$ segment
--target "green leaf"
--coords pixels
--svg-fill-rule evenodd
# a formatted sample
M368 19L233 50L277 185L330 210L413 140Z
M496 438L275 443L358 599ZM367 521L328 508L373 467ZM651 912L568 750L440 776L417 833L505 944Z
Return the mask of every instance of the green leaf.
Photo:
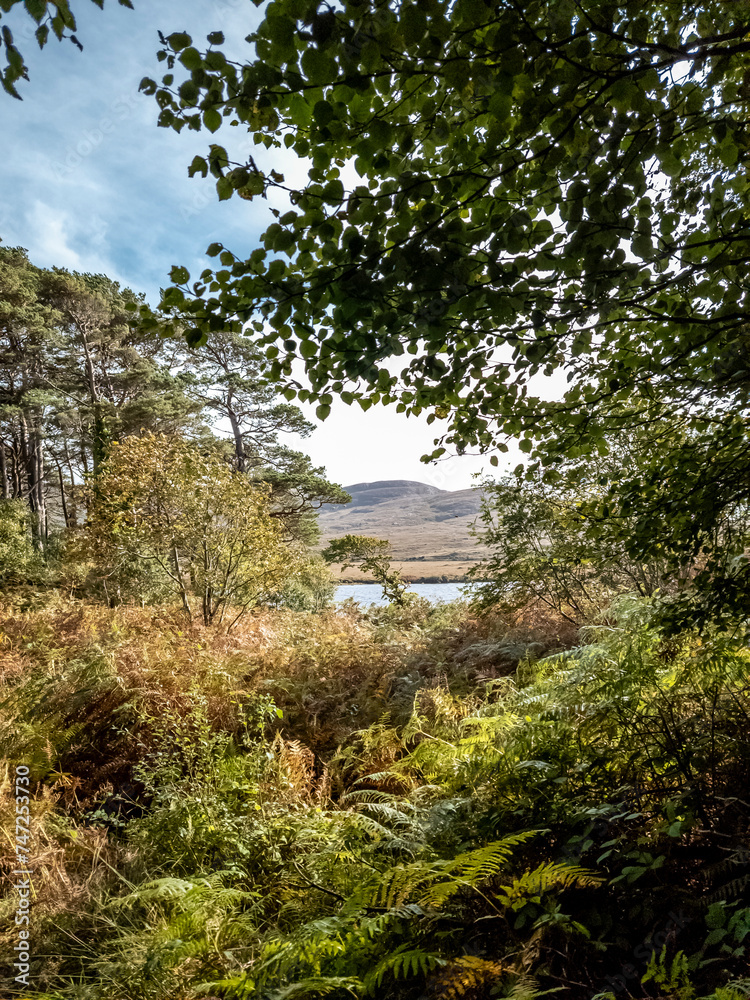
M720 146L718 151L720 159L723 165L728 168L734 167L738 162L740 150L733 138L728 136Z
M190 278L190 272L184 267L180 266L173 266L170 272L170 279L175 285L186 284Z
M47 4L46 0L25 0L24 6L28 12L37 23L41 22L47 11Z
M488 105L488 111L499 121L504 121L509 117L512 107L512 99L510 95L502 92L497 92L491 98Z
M198 50L193 47L189 47L183 50L178 60L188 69L192 71L200 69L204 63Z
M181 32L177 32L167 36L167 41L172 49L176 51L180 51L190 46L192 39L190 35Z
M660 162L662 170L670 177L677 177L680 173L682 169L682 164L679 159L675 156L671 149L666 149L660 156Z
M216 185L216 188L218 195L220 201L227 200L231 198L234 192L234 187L230 178L226 176L218 178Z
M165 307L179 307L183 305L185 301L185 296L182 290L177 288L172 287L165 290L163 297L162 302ZM174 275L175 270L173 267L172 275ZM176 280L173 276L172 280Z
M210 132L214 133L218 130L222 123L222 116L217 110L210 108L203 113L203 122L205 126Z
M188 170L189 177L193 177L196 173L200 173L205 178L208 174L208 164L204 157L199 156L195 156Z
M310 83L317 85L332 83L336 76L336 64L321 50L317 48L307 48L303 54L301 62L303 70Z
M316 103L313 109L313 117L318 124L324 126L334 118L334 112L333 108L329 102L323 100Z
M633 240L631 245L634 253L639 257L645 260L651 258L654 253L654 249L651 238L646 235L639 235Z
M199 347L203 345L207 342L208 338L204 332L198 328L190 328L185 331L185 337L186 341L190 347Z

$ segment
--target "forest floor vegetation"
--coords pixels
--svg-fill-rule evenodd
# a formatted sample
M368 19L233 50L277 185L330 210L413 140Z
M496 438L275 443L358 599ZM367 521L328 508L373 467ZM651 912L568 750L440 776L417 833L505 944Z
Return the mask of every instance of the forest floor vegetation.
M29 985L8 992L41 1000L183 1000L198 996L257 1000L387 997L402 1000L541 996L738 1000L750 994L750 806L746 790L750 750L750 654L740 639L721 633L666 638L655 625L649 600L621 599L596 623L578 631L562 617L531 605L513 616L475 611L465 603L363 609L353 604L317 613L257 609L230 631L189 623L171 609L97 606L31 590L6 596L0 616L0 748L6 763L1 792L3 870L13 872L13 767L28 767L33 885ZM3 955L12 955L16 899L10 887L0 909ZM11 958L1 971L12 985Z

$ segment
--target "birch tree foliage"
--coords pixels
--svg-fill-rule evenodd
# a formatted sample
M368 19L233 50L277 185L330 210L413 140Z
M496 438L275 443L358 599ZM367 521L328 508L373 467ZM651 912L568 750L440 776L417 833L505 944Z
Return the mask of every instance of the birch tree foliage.
M584 405L606 411L656 396L683 408L706 397L717 403L748 388L735 354L745 346L747 224L750 13L746 4L692 3L511 2L346 3L340 8L273 0L253 40L256 55L242 66L223 57L219 32L202 53L187 33L170 34L160 56L170 70L160 83L143 81L161 106L161 126L216 131L233 123L252 132L260 147L311 160L307 183L297 189L253 159L235 165L228 149L215 143L189 167L192 174L214 174L219 199L262 197L278 187L288 192L292 207L276 216L247 260L214 243L208 250L222 265L192 282L185 268L175 267L164 304L192 315L192 340L200 341L231 319L252 324L279 378L291 379L291 362L303 359L311 387L297 393L318 400L324 417L333 394L451 416L451 443L490 447L496 431L521 435L529 452L535 439L580 438ZM572 383L564 402L545 403L530 396L528 378L568 367ZM401 373L392 374L384 362L403 357Z
M272 0L243 64L222 54L223 35L212 33L207 49L185 32L169 34L159 55L167 74L141 84L158 102L162 127L205 129L215 137L189 167L191 175L213 176L219 198L261 199L285 191L290 208L269 208L268 226L249 257L217 242L207 248L216 265L195 276L177 265L163 305L189 320L191 342L199 344L230 322L251 330L289 396L315 402L324 419L334 396L366 408L378 402L450 422L432 457L448 449L505 450L508 435L553 480L558 462L608 450L608 441L636 422L670 419L690 446L659 454L612 486L611 503L636 504L643 529L632 538L640 558L663 544L692 549L710 543L715 511L747 494L748 314L750 9L747 3L572 0L345 1L334 6ZM562 399L541 399L534 375L564 372L568 387ZM258 156L234 160L232 137L253 132ZM295 158L309 168L303 184L286 181L283 164Z
M115 576L119 561L152 560L171 583L171 589L191 618L198 604L204 624L221 622L230 611L233 618L277 592L295 569L295 556L283 540L283 527L271 516L266 487L252 483L216 456L202 453L197 447L177 437L149 434L113 443L105 466L93 489L86 535L101 564Z
M4 50L6 65L0 69L0 83L7 94L20 100L21 96L16 85L21 80L28 80L28 69L22 52L18 45L8 21L8 15L25 13L35 25L33 32L36 43L43 49L50 37L69 40L80 49L84 48L76 35L77 25L75 13L68 0L0 0L0 46ZM132 0L117 0L119 5L132 9ZM101 10L104 6L104 0L91 0ZM2 23L4 15L6 23Z
M390 570L392 557L391 544L388 540L351 534L347 534L341 537L332 539L321 554L326 562L332 564L340 564L342 571L356 564L362 573L370 573L383 590L383 597L393 604L400 606L406 605L408 584L402 580L400 570Z

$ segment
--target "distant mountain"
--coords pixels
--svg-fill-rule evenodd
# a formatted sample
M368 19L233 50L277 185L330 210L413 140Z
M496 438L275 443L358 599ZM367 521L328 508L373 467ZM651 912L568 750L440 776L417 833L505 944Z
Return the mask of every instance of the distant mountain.
M319 520L324 542L348 533L387 538L392 544L394 555L406 579L462 578L470 567L482 557L468 530L479 514L481 494L478 489L448 491L420 482L404 480L386 480L369 483L359 483L344 487L352 497L351 503L343 507L331 507L320 513ZM358 571L349 569L341 578L349 580L363 580Z

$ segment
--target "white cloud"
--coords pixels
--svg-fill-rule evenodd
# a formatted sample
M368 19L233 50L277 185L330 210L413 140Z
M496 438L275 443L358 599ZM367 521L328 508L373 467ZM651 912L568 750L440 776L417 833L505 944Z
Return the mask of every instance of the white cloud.
M27 230L26 245L32 260L42 266L57 266L79 271L86 268L81 254L71 245L74 235L71 231L70 219L64 210L56 209L36 200L27 216Z
M50 42L41 54L25 35L23 50L30 67L32 81L22 86L23 103L0 97L0 126L7 155L0 162L0 235L6 244L26 246L35 264L104 273L155 299L173 264L184 264L195 274L211 263L203 255L208 243L221 241L238 253L249 253L270 220L269 201L218 201L212 180L188 179L186 166L214 140L226 144L230 153L258 155L259 165L275 165L291 184L304 184L309 164L284 149L266 153L238 129L223 129L217 137L185 131L181 135L156 127L156 102L137 93L138 83L144 74L158 79L165 66L156 61L157 31L188 30L200 46L208 30L225 30L232 56L250 51L243 40L260 16L249 0L162 0L156 5L143 0L133 12L111 3L100 12L91 4L77 5L83 54L69 43ZM338 402L311 438L298 443L317 463L326 466L332 479L344 483L391 478L415 479L453 490L473 485L472 473L489 468L488 458L453 458L428 467L418 461L421 455L431 450L441 425L397 414L393 408L374 407L366 412ZM285 207L285 195L268 198L272 206ZM515 451L508 459L511 468L520 459ZM346 181L359 182L348 167Z

